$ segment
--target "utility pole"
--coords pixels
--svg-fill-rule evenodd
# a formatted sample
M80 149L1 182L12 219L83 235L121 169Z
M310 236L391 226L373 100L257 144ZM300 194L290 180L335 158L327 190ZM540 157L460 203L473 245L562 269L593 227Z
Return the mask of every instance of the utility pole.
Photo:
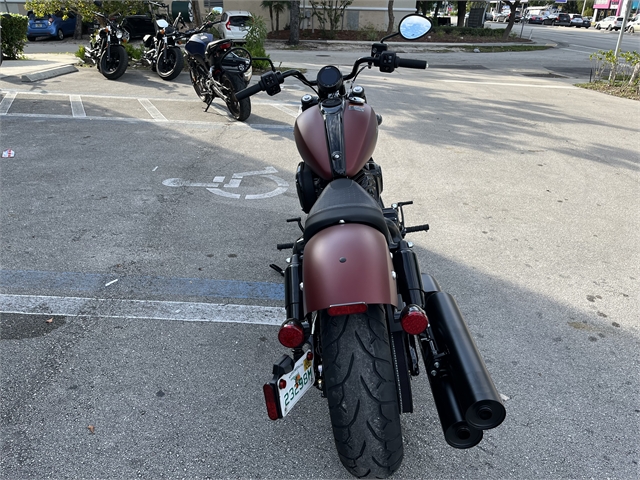
M627 23L628 18L631 8L632 4L632 0L625 0L623 11L623 20L616 46L615 51L615 59L617 60L622 40Z

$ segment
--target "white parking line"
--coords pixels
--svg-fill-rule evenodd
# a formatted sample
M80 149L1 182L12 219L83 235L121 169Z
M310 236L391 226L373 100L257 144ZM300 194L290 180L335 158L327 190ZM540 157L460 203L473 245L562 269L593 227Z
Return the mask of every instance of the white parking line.
M462 80L451 80L443 79L442 82L451 83L467 83L489 85L507 86L520 87L537 88L554 89L574 89L579 88L572 85L552 85L516 83L496 82L484 81Z
M8 92L5 96L0 103L0 115L6 115L8 112L13 102L16 97L17 93L13 92Z
M146 319L168 321L231 323L274 325L280 325L285 318L285 308L244 305L156 301L47 296L12 295L0 294L0 313L76 317L88 317L130 319Z
M70 95L70 100L72 112L72 117L86 117L86 113L80 96L78 95Z
M168 121L166 117L146 98L139 98L138 100L141 105L146 109L153 119L164 122Z

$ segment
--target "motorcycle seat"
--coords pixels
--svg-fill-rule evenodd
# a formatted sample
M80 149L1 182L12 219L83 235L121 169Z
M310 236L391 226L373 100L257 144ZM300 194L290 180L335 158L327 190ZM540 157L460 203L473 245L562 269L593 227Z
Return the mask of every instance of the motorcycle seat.
M388 244L390 240L390 234L380 206L361 186L351 179L342 178L333 181L327 185L309 212L305 225L303 237L306 242L322 229L341 223L356 223L371 226L383 234Z
M212 41L208 43L206 49L206 53L209 54L214 50L216 49L218 45L225 43L230 43L230 40L226 39L218 39Z

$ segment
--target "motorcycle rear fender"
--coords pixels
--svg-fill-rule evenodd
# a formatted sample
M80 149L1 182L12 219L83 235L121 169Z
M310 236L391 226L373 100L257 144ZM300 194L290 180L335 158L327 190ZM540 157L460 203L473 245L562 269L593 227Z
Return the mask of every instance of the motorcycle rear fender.
M309 240L305 246L303 259L303 293L305 314L315 311L327 309L331 306L356 303L397 305L397 286L389 249L384 235L374 228L360 224L343 224L332 226L320 231Z

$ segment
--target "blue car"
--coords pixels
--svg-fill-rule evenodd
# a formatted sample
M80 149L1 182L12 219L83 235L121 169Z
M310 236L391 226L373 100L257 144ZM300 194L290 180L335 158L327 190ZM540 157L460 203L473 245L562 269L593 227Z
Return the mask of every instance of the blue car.
M70 12L67 13L67 18L63 20L64 13L59 12L41 17L36 17L33 12L29 12L29 18L27 32L27 40L32 41L39 37L54 38L61 40L66 36L73 35L76 24L76 17L74 13Z

